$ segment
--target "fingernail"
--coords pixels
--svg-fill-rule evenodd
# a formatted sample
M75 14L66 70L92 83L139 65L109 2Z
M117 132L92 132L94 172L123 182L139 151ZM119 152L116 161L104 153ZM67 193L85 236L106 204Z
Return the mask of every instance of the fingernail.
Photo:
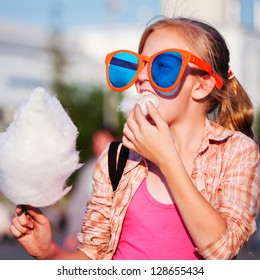
M153 107L153 103L150 101L148 101L147 104L148 107L151 108Z
M28 228L25 233L25 235L29 235L31 232L30 228L29 230Z

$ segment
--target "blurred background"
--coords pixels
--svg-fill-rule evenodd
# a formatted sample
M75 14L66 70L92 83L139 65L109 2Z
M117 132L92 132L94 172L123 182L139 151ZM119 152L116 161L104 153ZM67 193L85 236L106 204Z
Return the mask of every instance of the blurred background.
M250 96L253 103L256 116L254 126L255 133L260 139L260 0L103 0L47 0L43 1L27 0L0 0L0 132L5 130L12 120L14 112L18 105L28 98L35 87L44 87L52 94L57 96L79 130L79 134L77 146L80 151L81 162L89 162L94 156L92 136L101 127L110 127L113 131L113 136L120 139L125 116L115 111L121 98L119 94L111 92L106 85L104 60L107 53L116 49L128 49L137 50L139 39L148 21L157 15L178 16L189 16L205 20L215 26L225 37L231 50L231 66L233 71L245 88ZM0 259L31 259L9 234L8 227L15 207L0 194ZM76 190L80 170L69 179L76 185L65 198L54 206L43 209L52 221L56 241L62 245L68 226L68 222L66 210L70 200ZM260 259L260 232L257 232L239 254L237 259Z

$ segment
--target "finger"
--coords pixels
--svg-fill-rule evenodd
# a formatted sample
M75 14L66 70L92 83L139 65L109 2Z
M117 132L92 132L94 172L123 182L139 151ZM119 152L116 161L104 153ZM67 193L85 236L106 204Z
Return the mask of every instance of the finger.
M19 216L23 214L23 206L22 205L18 205L16 208L15 212L17 216Z
M148 112L151 118L157 127L158 127L162 126L165 122L157 109L151 101L149 101L146 105Z
M26 217L30 217L27 215L27 207L29 206L25 205L19 205L16 207L16 211L15 212L18 217L24 214Z
M38 209L34 207L31 206L27 206L27 212L30 217L35 221L40 224L43 224L47 222L45 221L48 221L47 217Z
M140 105L138 104L136 104L134 110L136 123L140 126L149 124L148 123L148 122L145 115L144 115Z
M138 130L138 125L136 121L135 111L135 107L131 112L131 113L128 118L126 122L126 123L131 131L134 133L134 131ZM135 106L137 106L136 104Z
M150 124L147 120L145 115L144 115L140 105L138 104L136 104L133 110L133 117L129 118L127 121L128 126L130 130L131 130L135 137L135 140L140 138L139 137L141 136L143 128Z
M122 144L129 149L133 151L136 151L134 144L130 141L129 140L125 135L122 137Z
M9 228L9 230L15 238L19 238L23 236L23 234L13 225L12 224Z
M28 220L27 221L27 216L26 218L24 214L23 216L15 216L12 221L13 225L16 226L17 229L20 230L25 231L23 230L22 229L22 228L29 229L33 229L33 227L34 227L32 222Z
M45 223L47 219L40 210L32 206L27 205L26 208L26 215L23 211L23 207L22 205L18 205L16 209L16 216L19 220L19 221L22 225L27 227L31 229L34 227L33 223L36 222L40 224L44 224Z
M18 209L16 212L16 214L14 218L13 217L13 221L15 221L19 222L20 225L24 227L32 229L34 226L33 227L33 222L29 215L26 215Z
M135 136L132 130L129 126L128 123L125 123L123 130L123 134L128 140L132 142L135 141Z
M16 229L18 231L22 234L23 234L23 235L27 233L30 228L29 229L26 225L22 225L18 219L17 217L14 217L12 221L12 224Z
M123 133L131 142L135 142L136 138L136 133L137 133L139 129L137 124L136 124L135 120L131 119L128 119L124 126Z
M134 108L133 108L128 115L127 120L133 118L134 118Z

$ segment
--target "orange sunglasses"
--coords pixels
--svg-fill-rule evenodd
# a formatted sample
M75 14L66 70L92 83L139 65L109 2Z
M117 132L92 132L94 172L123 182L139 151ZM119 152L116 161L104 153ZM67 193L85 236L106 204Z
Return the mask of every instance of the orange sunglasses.
M129 50L120 50L108 53L105 60L106 66L106 76L109 87L115 91L124 91L133 85L137 80L139 74L148 62L148 76L152 86L161 92L167 92L171 91L177 87L181 80L188 63L191 63L197 66L215 78L216 82L216 88L221 89L223 85L221 77L213 72L212 66L207 63L190 52L180 49L167 49L159 52L151 56L152 57L142 55Z

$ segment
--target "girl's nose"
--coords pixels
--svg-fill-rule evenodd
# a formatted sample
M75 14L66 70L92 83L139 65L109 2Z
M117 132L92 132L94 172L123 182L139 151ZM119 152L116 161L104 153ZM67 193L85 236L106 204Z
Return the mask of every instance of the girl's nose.
M141 82L148 81L149 81L148 70L148 63L146 63L140 72L137 78L137 80Z

